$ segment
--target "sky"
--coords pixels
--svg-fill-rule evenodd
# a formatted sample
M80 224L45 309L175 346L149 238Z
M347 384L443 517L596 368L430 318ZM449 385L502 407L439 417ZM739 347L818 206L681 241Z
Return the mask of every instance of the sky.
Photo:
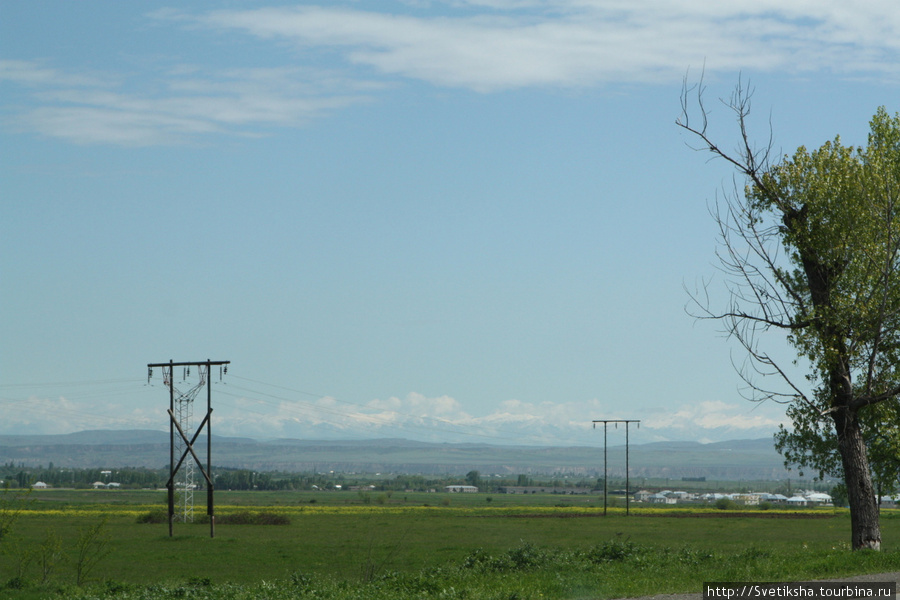
M159 368L148 378L149 363L231 361L227 373L210 373L214 434L260 438L406 438L426 441L546 445L603 444L593 419L634 419L631 443L677 440L705 442L770 436L786 421L783 404L748 402L734 367L744 356L714 323L694 320L686 310L690 291L708 282L714 300L723 300L724 281L716 268L716 226L709 209L737 184L728 165L692 149L697 141L676 125L684 83L705 85L711 135L729 149L739 139L733 116L721 102L740 83L753 91L750 136L784 154L840 137L845 144L864 144L869 121L879 106L900 111L900 12L893 1L772 0L426 0L306 2L0 1L0 434L65 433L93 429L168 429L168 393ZM197 370L175 369L176 388L183 393L200 383ZM790 351L772 337L770 351L790 363ZM623 443L621 429L610 429L610 443Z

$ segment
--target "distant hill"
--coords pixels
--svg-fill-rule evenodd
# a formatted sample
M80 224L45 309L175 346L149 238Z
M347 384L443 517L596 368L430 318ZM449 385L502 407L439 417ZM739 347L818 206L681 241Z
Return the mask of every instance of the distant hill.
M215 466L260 470L413 473L428 475L461 474L477 469L483 474L564 474L593 477L603 473L603 447L548 447L477 444L438 444L399 439L380 439L361 441L336 441L285 439L262 441L252 439L213 436L212 461ZM63 467L140 467L163 468L168 466L169 432L142 430L99 430L60 435L0 435L0 462L35 466L51 463ZM665 477L678 481L683 477L705 477L712 480L776 480L798 475L784 470L782 457L775 451L771 438L702 444L695 442L660 442L631 445L629 457L632 477ZM608 447L608 468L610 477L625 476L625 446ZM197 442L198 453L205 457L206 439L202 438Z

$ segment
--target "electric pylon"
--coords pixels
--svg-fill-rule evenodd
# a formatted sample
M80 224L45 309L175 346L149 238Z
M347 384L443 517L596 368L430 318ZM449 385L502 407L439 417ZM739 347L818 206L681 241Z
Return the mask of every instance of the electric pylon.
M179 521L193 522L193 499L196 486L195 465L204 477L207 491L207 513L210 518L210 536L214 538L215 526L213 494L214 485L211 473L211 393L210 368L215 364L226 370L231 361L173 362L168 363L148 364L148 382L152 377L154 368L162 368L164 385L169 388L170 400L169 414L170 436L170 476L167 482L169 535L173 536L173 526L177 514ZM205 384L207 391L207 411L199 426L193 429L194 400ZM174 383L176 366L182 368L182 381L188 382L191 367L195 367L200 381L185 392L177 390ZM205 426L207 438L206 469L196 453L193 446ZM178 509L176 513L176 488L179 492ZM184 463L189 453L194 459Z

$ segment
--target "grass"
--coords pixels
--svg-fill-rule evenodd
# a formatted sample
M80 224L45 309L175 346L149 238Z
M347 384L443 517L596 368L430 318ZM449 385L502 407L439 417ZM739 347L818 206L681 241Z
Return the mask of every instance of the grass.
M533 503L503 503L497 494L489 504L483 494L451 496L449 507L440 502L447 494L395 494L383 504L363 502L357 493L218 493L216 538L209 538L209 525L176 523L171 538L166 524L138 523L140 517L160 508L165 495L152 491L93 496L99 503L86 502L91 492L58 494L55 502L44 496L21 514L0 554L0 587L15 576L22 555L53 531L67 554L46 586L36 586L37 566L33 562L25 572L29 587L0 590L2 597L19 600L53 597L54 590L64 590L61 597L157 599L179 596L195 598L291 598L312 595L337 598L614 598L664 592L697 592L704 581L747 580L803 580L900 569L900 516L886 510L882 519L884 553L848 552L849 517L845 510L824 510L799 512L757 511L742 515L715 510L634 509L626 518L623 509L611 509L605 518L595 501L563 503L557 495L528 495ZM93 571L94 587L87 593L72 589L72 547L84 528L106 518L110 552Z

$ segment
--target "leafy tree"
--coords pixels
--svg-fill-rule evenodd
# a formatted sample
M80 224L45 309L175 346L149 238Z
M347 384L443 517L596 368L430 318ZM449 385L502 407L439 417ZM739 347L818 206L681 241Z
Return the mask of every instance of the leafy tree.
M880 549L881 539L878 510L869 457L881 472L886 472L886 456L897 448L896 424L883 419L896 414L900 383L900 114L892 117L881 107L872 118L866 147L844 147L839 137L810 152L804 147L774 163L770 161L772 144L760 149L751 143L747 130L751 94L739 85L726 103L736 117L741 138L735 153L723 150L707 133L708 117L702 83L694 88L684 87L679 125L696 137L702 149L731 163L746 180L744 194L733 193L713 211L720 233L720 264L728 278L729 300L724 310L711 309L708 293L692 295L701 318L718 319L747 352L749 360L740 371L755 401L770 399L790 403L787 413L794 423L793 431L780 431L776 442L788 461L843 475L851 514L852 548ZM789 366L779 362L762 348L763 334L779 330L796 353L795 365L806 370L805 382L797 381ZM762 387L756 375L773 375L782 385ZM693 91L696 95L696 110L689 110ZM699 110L699 123L690 117Z
M472 470L467 473L465 477L467 484L473 486L478 487L481 483L480 472L477 470Z
M62 549L62 542L59 536L53 531L48 528L43 542L38 547L36 551L36 555L41 571L41 583L46 584L59 563L64 557Z
M4 482L2 492L0 492L0 550L3 549L4 544L9 538L14 526L22 511L26 508L31 489L23 491L20 490L12 491L9 482Z
M75 545L75 553L74 560L76 575L76 585L80 586L84 584L92 570L112 551L109 547L111 540L106 529L107 518L103 518L100 522L80 529Z

